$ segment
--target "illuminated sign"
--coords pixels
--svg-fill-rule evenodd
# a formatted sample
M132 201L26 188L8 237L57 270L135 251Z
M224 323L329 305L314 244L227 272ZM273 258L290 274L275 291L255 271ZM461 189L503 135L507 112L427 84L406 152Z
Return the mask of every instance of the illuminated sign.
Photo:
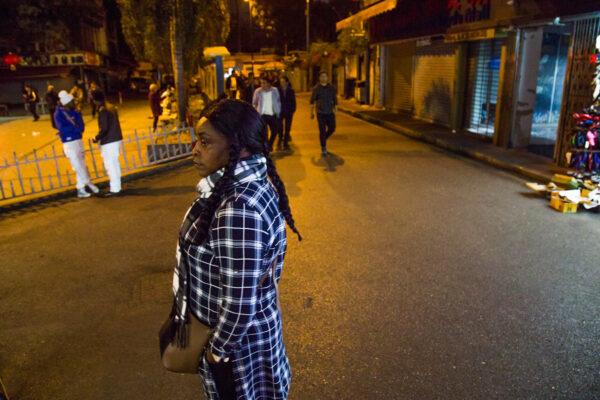
M453 33L445 35L445 42L454 42L473 41L490 39L494 39L496 36L496 29L483 29L485 30L480 30L461 32Z
M476 22L480 21L490 19L491 13L491 9L490 0L448 0L448 8L450 19L450 25L456 25Z

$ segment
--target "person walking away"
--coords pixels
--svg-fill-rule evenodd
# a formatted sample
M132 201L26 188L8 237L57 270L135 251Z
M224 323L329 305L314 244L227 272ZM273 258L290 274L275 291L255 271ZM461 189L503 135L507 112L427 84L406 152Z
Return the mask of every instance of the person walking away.
M250 71L247 82L244 88L242 99L243 100L250 104L252 104L254 94L257 88L260 87L260 81L255 78L253 73L251 72Z
M162 112L161 102L160 95L158 91L158 85L153 83L149 87L149 93L148 95L149 103L153 117L153 131L156 131L158 122Z
M277 283L281 279L287 245L286 224L301 238L295 225L284 183L279 176L264 139L264 121L249 103L237 100L225 99L211 104L195 129L199 139L193 150L193 161L202 179L198 185L199 196L191 205L180 228L177 249L177 263L173 281L174 305L173 309L180 326L185 326L193 318L212 328L212 334L201 356L198 371L208 400L287 400L291 382L291 371L283 338L282 319L278 296Z
M323 157L328 156L327 145L327 140L332 136L335 131L336 126L337 98L336 90L329 82L328 74L323 71L319 74L319 83L313 88L310 102L311 106L311 119L314 119L316 110L318 124L320 133L320 142Z
M232 99L236 99L237 97L238 92L241 88L241 80L238 75L236 70L234 70L231 75L227 78L226 83L226 88L229 94L229 98Z
M57 129L54 117L57 108L59 103L59 98L57 94L53 85L48 85L47 90L45 97L45 101L48 107L50 118L51 124L53 128Z
M76 109L80 112L82 112L83 106L84 94L82 89L76 84L77 85L74 85L70 92L74 99Z
M292 140L291 135L291 128L294 114L296 110L296 98L295 93L290 84L289 78L283 75L280 79L280 86L279 91L281 102L281 129L283 136L283 146L284 150L289 150L289 144Z
M105 194L105 197L110 197L120 195L122 190L121 183L121 170L119 158L122 141L123 138L117 110L115 106L107 102L102 92L96 92L94 96L94 101L98 108L98 122L99 132L97 136L93 139L94 143L100 143L101 147L101 152L105 169L110 179L110 187L109 192Z
M39 96L37 92L31 85L27 84L25 87L24 97L27 107L29 111L32 115L34 121L38 121L40 117L37 113L37 105L39 101Z
M253 99L252 104L262 117L269 129L270 133L268 141L269 147L272 151L276 136L279 136L279 140L278 147L282 145L281 133L279 121L279 117L281 110L281 104L278 90L272 87L270 81L264 76L261 80L261 87L256 90Z
M95 82L92 81L89 86L88 95L88 102L90 103L92 110L92 118L95 118L97 111L97 107L94 101L93 102L94 94L99 91L101 92L102 91Z
M98 187L91 183L89 172L85 163L84 148L82 138L85 127L81 113L76 110L74 99L72 95L63 90L58 94L59 100L59 104L53 116L63 147L64 154L69 160L72 168L76 175L76 179L77 197L82 198L90 197L90 193L86 191L86 186L95 194L99 193Z

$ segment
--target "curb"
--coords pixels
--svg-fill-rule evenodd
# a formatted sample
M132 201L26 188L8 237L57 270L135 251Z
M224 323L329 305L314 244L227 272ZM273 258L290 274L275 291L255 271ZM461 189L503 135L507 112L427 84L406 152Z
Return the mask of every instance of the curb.
M550 181L553 173L545 174L518 164L515 164L501 160L491 155L485 154L476 150L472 150L451 141L444 140L404 127L363 114L359 111L356 111L342 107L338 107L339 111L354 117L403 135L409 138L420 141L457 154L468 157L496 168L517 174L527 178L542 182Z
M18 198L13 202L4 205L0 205L0 214L7 212L20 210L29 207L45 203L59 200L74 197L74 187L70 187L48 194L39 193L39 196L33 195L28 197ZM186 158L168 162L136 172L122 176L122 182L129 182L186 166L191 165L191 159L187 156ZM108 179L104 179L95 183L101 188L108 187Z

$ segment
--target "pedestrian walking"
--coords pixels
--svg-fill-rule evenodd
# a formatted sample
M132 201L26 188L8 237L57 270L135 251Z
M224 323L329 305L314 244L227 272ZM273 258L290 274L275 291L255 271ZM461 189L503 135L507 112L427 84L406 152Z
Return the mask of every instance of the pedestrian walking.
M48 107L50 118L51 123L52 127L56 129L57 127L55 122L54 115L58 106L59 102L59 98L57 94L53 85L47 85L47 91L45 97L45 101Z
M209 400L239 400L244 399L287 400L291 379L291 372L283 338L281 310L279 306L277 284L281 277L286 250L286 223L301 238L295 226L284 185L277 172L264 137L264 121L248 102L227 99L211 104L197 126L198 141L193 151L193 160L202 178L198 184L199 196L191 205L182 224L177 249L178 263L173 281L175 298L174 312L182 328L193 318L212 328L212 334L200 357L198 372L201 376L206 396Z
M39 96L37 90L30 85L28 83L24 88L23 96L26 107L33 117L34 122L35 121L39 120L39 116L37 113L37 105L39 102Z
M97 111L97 107L93 99L96 92L102 92L102 91L95 82L92 81L89 85L88 96L88 102L90 103L92 110L92 118L95 118Z
M327 73L323 71L319 75L319 83L313 88L310 102L311 106L311 119L314 119L316 112L320 136L320 141L323 158L328 155L327 146L327 140L332 136L335 131L336 125L336 119L335 114L337 111L337 96L335 88L329 82L329 78Z
M281 102L281 106L280 129L283 135L283 146L284 150L289 150L289 144L292 140L291 135L291 128L293 120L293 116L296 110L296 96L294 91L287 76L282 76L280 79L280 86L279 91Z
M99 192L98 187L91 183L89 172L85 163L84 148L82 138L85 127L81 113L76 110L74 98L72 95L63 90L58 93L59 104L53 116L63 147L64 154L69 160L72 168L76 175L76 179L77 197L84 198L90 197L90 193L86 191L86 187L90 189L95 194Z
M158 85L153 83L149 87L149 93L148 95L149 103L153 117L153 131L156 131L158 122L160 117L162 113L161 100L160 95L158 91Z
M250 104L252 104L254 94L257 88L260 87L260 81L255 78L253 73L251 72L250 72L246 83L244 87L242 99Z
M238 98L238 93L242 88L242 81L238 74L236 70L234 70L231 75L227 78L226 83L226 90L228 91L229 97L230 99L234 99Z
M76 84L77 85L74 85L70 91L70 93L73 97L75 102L75 106L78 111L81 112L83 108L84 94L83 90Z
M269 137L268 141L270 150L272 151L276 136L279 136L279 141L278 146L281 147L282 145L281 131L279 122L279 118L281 110L281 103L278 90L272 87L270 82L266 76L261 78L261 87L255 91L252 103L264 120L269 129Z
M119 120L117 108L105 100L104 92L97 91L94 96L94 101L98 108L98 121L99 133L93 138L94 143L100 143L104 167L109 177L110 183L110 187L109 192L105 194L105 197L110 197L120 195L122 190L121 183L121 168L119 159L122 141L123 137Z

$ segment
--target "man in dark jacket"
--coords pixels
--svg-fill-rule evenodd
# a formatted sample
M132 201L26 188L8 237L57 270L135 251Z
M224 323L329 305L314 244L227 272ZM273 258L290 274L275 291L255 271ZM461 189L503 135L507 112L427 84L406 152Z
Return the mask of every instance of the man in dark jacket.
M242 99L247 102L251 104L252 104L254 93L260 86L260 81L259 83L252 72L250 72L246 83L243 90L243 94Z
M95 93L99 92L103 93L102 91L95 82L91 82L89 85L89 91L88 98L92 108L92 118L95 118L95 116L97 112L97 107L94 101L94 97Z
M282 76L280 79L280 84L279 91L281 103L281 109L280 120L281 126L280 128L283 133L283 149L287 151L289 148L289 142L292 140L290 135L293 116L296 110L296 96L287 76Z
M55 113L59 102L59 98L57 94L53 85L48 85L47 92L45 96L45 100L49 111L51 123L53 128L57 128L54 118Z
M320 141L322 152L322 156L326 157L328 153L326 145L327 140L334 133L336 125L335 114L337 111L337 96L335 88L329 82L328 74L324 71L319 74L319 83L313 89L310 103L311 105L311 119L314 119L316 110L320 136Z
M97 136L93 139L94 143L100 143L104 166L110 180L110 190L104 197L115 196L121 194L121 170L119 158L123 138L117 110L115 106L106 101L103 93L99 91L94 93L94 102L98 108L98 120L99 132Z
M39 120L39 116L37 113L37 105L39 102L39 96L37 92L31 85L27 84L24 88L23 97L29 111L32 115L35 121Z

